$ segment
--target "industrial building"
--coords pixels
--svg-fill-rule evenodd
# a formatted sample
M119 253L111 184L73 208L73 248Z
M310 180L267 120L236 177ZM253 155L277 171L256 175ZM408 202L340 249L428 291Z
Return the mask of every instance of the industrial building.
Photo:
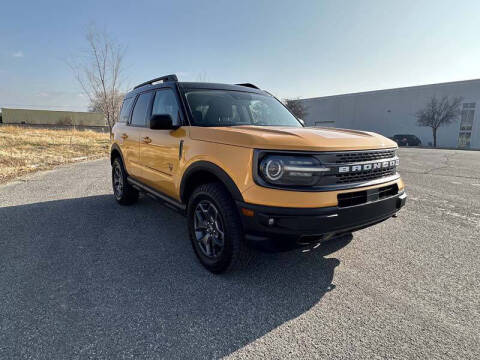
M433 144L432 129L428 127L418 127L416 115L419 110L423 109L433 96L440 98L447 96L451 99L461 97L462 101L460 108L461 112L457 119L450 125L439 128L437 135L437 146L442 147L480 149L480 119L476 110L480 103L480 79L382 90L304 99L299 100L303 104L307 114L303 118L307 126L321 126L356 129L376 132L388 137L398 134L412 134L421 139L423 145L428 146Z
M36 126L55 127L73 127L96 128L101 129L108 128L104 117L102 113L86 112L58 111L42 110L22 109L2 108L2 122L5 124L20 124Z

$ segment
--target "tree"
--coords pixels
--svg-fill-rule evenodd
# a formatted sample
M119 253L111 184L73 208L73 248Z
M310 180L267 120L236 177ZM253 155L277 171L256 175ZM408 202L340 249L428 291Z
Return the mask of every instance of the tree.
M98 98L91 100L88 107L88 111L92 112L96 112L103 113L103 109L104 107L102 98ZM116 96L118 97L115 101L116 103L121 104L125 95L126 94L122 92L118 92Z
M303 120L307 114L308 114L307 109L304 104L301 100L297 98L298 99L285 99L284 102L285 106L298 118Z
M121 82L122 64L125 48L109 37L107 33L98 31L92 26L86 34L86 38L88 46L87 50L84 56L79 58L76 63L69 63L83 91L90 101L89 108L103 113L111 134L114 123L117 121L122 101Z
M439 127L447 125L457 119L460 114L460 105L462 101L462 97L456 97L451 100L449 100L448 96L445 96L439 100L436 96L432 96L426 105L424 109L419 110L416 114L418 126L428 127L432 128L433 140L433 146L437 148L437 132Z

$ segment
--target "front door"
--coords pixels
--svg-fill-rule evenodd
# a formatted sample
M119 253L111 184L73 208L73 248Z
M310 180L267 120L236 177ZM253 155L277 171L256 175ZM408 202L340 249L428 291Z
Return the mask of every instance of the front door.
M142 175L142 179L144 183L165 194L173 198L177 198L177 193L175 189L175 176L178 170L179 162L181 156L180 149L187 132L184 126L174 130L152 130L146 127L140 136L140 152L141 162L143 166ZM168 88L156 90L151 115L162 114L169 114L172 118L174 124L182 124L182 119L180 113L178 103L175 94L172 89Z

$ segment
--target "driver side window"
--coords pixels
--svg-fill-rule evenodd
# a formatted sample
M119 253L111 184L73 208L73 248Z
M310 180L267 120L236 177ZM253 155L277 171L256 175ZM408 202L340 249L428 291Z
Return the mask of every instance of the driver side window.
M172 123L175 125L181 125L181 119L179 113L179 108L174 94L172 90L168 89L157 90L156 92L152 110L152 115L169 114L172 118Z

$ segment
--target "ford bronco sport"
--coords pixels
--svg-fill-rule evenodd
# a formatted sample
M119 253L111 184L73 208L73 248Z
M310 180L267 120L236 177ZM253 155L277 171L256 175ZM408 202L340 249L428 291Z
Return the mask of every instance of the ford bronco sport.
M178 82L176 75L169 75L140 84L125 96L118 121L113 129L113 143L111 149L112 178L114 197L121 205L133 204L143 192L186 214L192 246L200 262L211 272L220 273L241 262L249 244L288 242L299 245L312 244L376 224L391 217L404 205L406 198L403 183L398 172L397 144L388 138L369 132L317 127L307 128L275 97L251 84L230 85L206 83Z

